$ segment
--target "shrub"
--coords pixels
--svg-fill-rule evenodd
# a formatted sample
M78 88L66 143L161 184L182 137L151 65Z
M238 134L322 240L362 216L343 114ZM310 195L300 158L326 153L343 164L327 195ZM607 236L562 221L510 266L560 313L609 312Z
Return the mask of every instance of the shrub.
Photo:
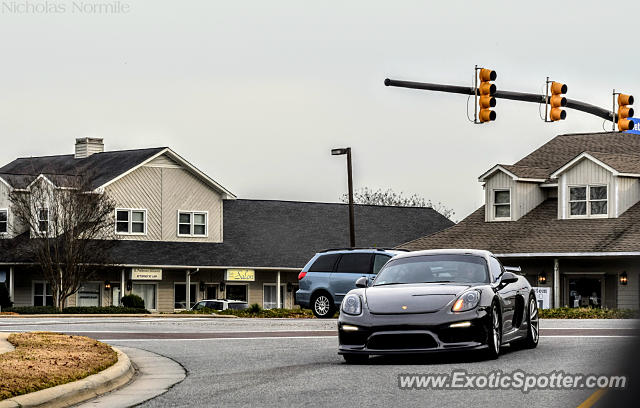
M260 312L263 309L256 303L252 304L251 304L247 310L250 313L256 314Z
M553 318L562 319L629 319L638 317L638 312L630 309L618 309L596 308L571 308L563 307L565 308L543 309L540 310L540 318L553 319Z
M136 308L113 306L107 306L105 307L68 307L63 309L63 314L149 314L150 312L143 308ZM13 307L2 311L18 313L24 315L27 314L56 314L60 312L56 307L50 306L29 306L25 307Z
M14 312L20 314L55 314L60 312L56 307L52 306L25 306L23 307L12 307L5 310L8 312Z
M9 292L5 284L6 283L0 283L0 309L10 308L13 304L9 296Z
M98 307L93 306L91 307L68 307L63 309L63 313L68 314L149 314L150 312L143 308L122 307L118 306L114 306Z
M144 300L140 297L138 295L132 294L128 294L130 295L126 295L121 298L122 304L125 307L129 307L133 308L144 309L145 307Z

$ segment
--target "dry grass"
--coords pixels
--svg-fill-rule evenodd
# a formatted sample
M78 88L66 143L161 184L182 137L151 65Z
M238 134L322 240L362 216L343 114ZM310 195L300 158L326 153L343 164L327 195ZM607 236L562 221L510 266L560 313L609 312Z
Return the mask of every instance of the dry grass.
M66 335L47 332L26 333L12 334L8 339L17 349L8 353L0 354L0 400L58 385L81 379L95 373L99 372L112 365L117 361L117 354L107 345L87 337Z

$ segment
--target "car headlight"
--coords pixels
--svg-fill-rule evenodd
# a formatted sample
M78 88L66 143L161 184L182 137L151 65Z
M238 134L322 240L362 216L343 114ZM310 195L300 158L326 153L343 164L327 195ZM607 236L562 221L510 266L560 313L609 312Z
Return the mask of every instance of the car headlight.
M452 307L452 312L459 312L466 311L470 310L474 308L479 304L480 298L480 292L476 290L471 290L464 293L460 296L458 298L454 303Z
M342 312L352 315L359 315L362 311L362 305L361 300L359 296L354 294L350 294L352 295L347 295L344 299L342 303Z

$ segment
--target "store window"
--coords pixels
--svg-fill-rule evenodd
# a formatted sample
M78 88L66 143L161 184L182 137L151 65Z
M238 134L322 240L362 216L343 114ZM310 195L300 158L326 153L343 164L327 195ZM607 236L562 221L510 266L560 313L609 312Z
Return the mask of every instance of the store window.
M53 306L53 299L51 287L49 283L43 282L33 282L33 306Z
M276 285L274 284L264 284L263 293L264 293L263 298L263 309L270 309L277 308ZM280 285L280 308L284 308L285 296L284 298L285 290L285 285Z
M248 286L244 284L226 284L226 299L233 300L237 300L241 301L248 302Z
M174 283L174 309L187 309L186 302L186 283ZM197 300L196 298L197 284L192 282L190 285L190 304L189 309L194 306Z
M156 305L157 285L155 284L150 284L134 283L132 286L132 293L138 295L144 300L145 308L151 310L157 309Z
M101 306L101 284L96 282L88 282L81 285L77 293L77 306Z

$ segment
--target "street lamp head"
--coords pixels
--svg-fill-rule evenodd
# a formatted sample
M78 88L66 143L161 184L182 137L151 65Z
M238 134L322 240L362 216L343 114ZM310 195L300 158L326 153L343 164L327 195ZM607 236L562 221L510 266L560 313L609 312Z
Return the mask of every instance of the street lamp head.
M342 155L347 154L349 148L335 148L337 149L332 149L331 152L332 155Z

